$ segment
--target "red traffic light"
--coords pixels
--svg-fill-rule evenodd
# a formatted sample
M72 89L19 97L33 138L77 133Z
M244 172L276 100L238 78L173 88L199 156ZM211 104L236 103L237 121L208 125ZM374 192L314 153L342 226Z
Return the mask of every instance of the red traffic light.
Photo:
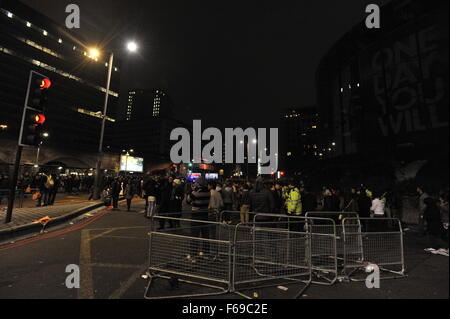
M52 84L51 80L47 78L42 78L44 79L40 80L40 86L39 86L41 90L48 89L50 88Z
M34 121L36 124L40 124L41 125L45 123L46 122L46 118L45 115L41 114L36 114L34 117Z

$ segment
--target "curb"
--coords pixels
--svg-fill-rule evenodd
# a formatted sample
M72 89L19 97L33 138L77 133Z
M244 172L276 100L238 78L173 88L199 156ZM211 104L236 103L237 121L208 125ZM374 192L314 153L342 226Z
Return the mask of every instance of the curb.
M42 224L30 223L24 225L16 226L2 230L0 232L0 241L19 235L25 235L32 232L41 231L43 227ZM70 220L88 212L102 207L106 207L104 203L96 203L98 204L93 204L86 207L81 208L58 217L56 217L49 222L45 228L49 227L59 225Z

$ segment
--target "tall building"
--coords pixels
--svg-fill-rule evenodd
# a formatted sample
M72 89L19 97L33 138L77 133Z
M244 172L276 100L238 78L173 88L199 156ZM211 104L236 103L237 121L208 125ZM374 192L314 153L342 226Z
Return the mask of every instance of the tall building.
M0 125L7 128L0 131L0 163L11 164L14 160L14 155L17 144L29 74L32 69L49 77L53 82L46 111L47 123L47 130L50 136L45 142L40 152L41 164L58 163L71 167L90 168L95 167L95 154L98 148L105 92L105 86L108 67L105 56L96 57L91 55L88 47L83 45L89 42L73 35L63 26L59 25L43 15L18 1L8 0L0 0ZM120 71L119 62L113 69L105 138L105 145L109 145L111 140L112 126L116 120ZM23 164L34 164L36 156L36 149L26 149Z
M322 60L317 73L317 101L323 127L323 143L336 143L336 151L329 155L333 157L348 157L358 158L361 163L378 159L387 162L404 162L441 158L448 159L449 98L448 93L448 63L449 49L448 1L405 0L407 1L393 1L382 8L382 29L370 30L362 23L356 26L334 45Z
M283 167L288 170L297 169L302 164L320 157L322 152L319 143L319 134L320 126L319 115L316 107L306 107L302 108L292 108L284 110L281 121L281 150Z
M150 170L156 168L163 168L170 165L170 151L173 143L170 140L170 135L173 129L180 127L188 127L188 126L172 117L173 104L169 96L164 90L160 89L145 90L139 89L133 89L128 91L128 97L125 109L125 117L116 123L115 136L113 146L116 151L133 149L136 155L144 158L145 169Z
M173 104L169 97L164 90L160 89L147 90L137 89L128 90L128 98L127 100L123 119L127 121L145 118L151 118L163 116L171 116Z

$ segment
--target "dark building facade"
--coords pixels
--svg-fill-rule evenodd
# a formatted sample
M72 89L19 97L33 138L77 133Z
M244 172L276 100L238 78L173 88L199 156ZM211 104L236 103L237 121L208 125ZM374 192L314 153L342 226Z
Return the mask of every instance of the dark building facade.
M319 143L319 133L320 126L319 115L316 107L305 107L301 108L292 108L284 110L281 120L281 157L282 159L281 168L285 169L291 172L294 169L301 169L301 164L307 163L320 157L321 151Z
M188 128L188 126L172 117L173 103L166 91L162 89L153 89L149 90L139 89L131 89L128 93L128 98L126 102L124 116L121 120L116 123L113 146L115 150L129 150L133 149L136 156L143 157L144 161L145 170L160 169L167 168L171 165L170 156L170 151L173 144L170 140L170 135L173 129L180 127Z
M170 140L170 135L173 129L180 127L187 127L186 125L172 118L163 116L128 120L118 122L115 132L114 145L116 151L123 150L129 150L133 149L136 156L144 158L144 165L146 171L157 168L166 168L171 164L170 157L170 151L173 144Z
M132 89L134 90L129 90L126 105L123 114L119 119L128 121L132 120L136 120L144 118L151 118L163 116L172 116L173 103L167 93L162 89L145 90L141 89Z
M83 157L90 158L98 148L108 66L106 61L108 56L91 57L87 42L75 37L65 28L18 1L0 0L0 125L7 128L0 131L0 139L3 145L0 149L0 163L11 164L18 137L27 87L29 72L33 70L50 77L53 84L49 94L49 101L46 109L47 125L46 129L51 136L44 143L41 154L44 158L47 151L53 154L48 160L81 167L91 166L91 161L83 161ZM109 145L111 141L113 125L117 117L117 107L120 71L118 64L113 71L105 138L105 145ZM34 163L31 159L25 156L24 163Z
M322 126L320 130L322 145L336 144L336 149L326 157L356 157L365 161L377 159L395 162L408 162L416 160L439 158L448 158L448 124L449 112L448 83L448 1L433 1L412 0L408 1L393 1L381 9L382 14L381 29L368 30L364 23L355 27L336 44L323 59L317 73L317 100Z

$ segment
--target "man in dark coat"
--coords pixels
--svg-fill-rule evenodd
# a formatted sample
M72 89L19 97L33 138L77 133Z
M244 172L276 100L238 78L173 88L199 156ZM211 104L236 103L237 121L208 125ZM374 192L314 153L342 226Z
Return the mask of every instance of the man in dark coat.
M193 222L191 226L191 237L198 238L209 239L210 235L210 226L208 223L209 206L211 195L207 185L206 180L202 177L197 180L188 196L187 201L192 207L192 215L191 219L199 221L200 222ZM194 263L197 256L202 257L210 251L210 243L206 241L199 241L191 240L191 254L187 256L187 259Z
M250 193L249 206L250 204L250 212L254 213L258 213L273 214L275 209L275 203L272 194L270 190L264 187L264 183L263 179L259 177L256 181L254 189ZM269 227L274 226L268 223L273 222L275 218L265 216L267 217L260 217L256 220L265 224L263 225Z
M183 217L182 216L182 204L184 197L184 190L180 180L176 178L173 182L173 185L170 198L169 210L172 217L179 218ZM173 225L174 227L178 227L180 226L179 222L175 222Z
M283 213L283 197L282 188L280 184L278 183L276 183L271 190L272 195L274 202L274 213Z
M115 178L112 184L112 188L111 193L113 203L113 207L116 211L118 209L118 205L120 194L122 187L121 182L119 178Z
M308 188L304 187L301 190L301 195L303 207L303 211L305 214L309 212L315 212L317 208L317 199L315 194L310 192Z
M160 185L160 200L161 201L157 202L159 206L159 215L164 216L169 216L170 212L170 199L172 192L173 184L172 186L173 180L174 179L170 178L168 179L162 179ZM160 224L160 228L157 230L162 230L166 227L165 226L166 219L161 219L159 220ZM173 227L173 221L169 219L169 224L172 229Z

